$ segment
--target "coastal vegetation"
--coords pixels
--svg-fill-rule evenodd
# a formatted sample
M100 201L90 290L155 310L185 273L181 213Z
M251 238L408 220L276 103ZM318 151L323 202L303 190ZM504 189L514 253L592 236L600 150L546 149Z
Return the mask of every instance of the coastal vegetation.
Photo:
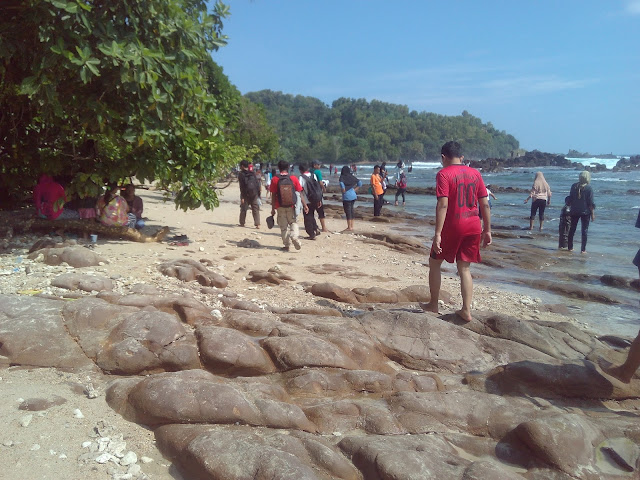
M269 90L245 94L251 101L263 105L269 122L275 129L280 139L280 157L290 161L307 161L315 157L325 163L380 162L415 161L439 159L440 148L446 141L454 139L462 143L467 158L508 157L519 148L519 141L510 134L496 129L490 122L485 123L465 110L458 117L411 110L406 106L374 100L339 98L329 106L317 98L286 94Z
M22 196L32 188L39 174L46 173L65 178L67 193L84 197L97 195L104 184L135 176L141 181L154 180L173 191L176 204L181 208L214 207L219 201L211 185L242 159L274 155L277 142L259 107L249 103L229 81L210 55L227 42L221 30L229 7L217 1L209 11L205 0L124 0L116 2L88 2L77 0L10 0L2 4L3 19L0 23L0 191L5 200Z

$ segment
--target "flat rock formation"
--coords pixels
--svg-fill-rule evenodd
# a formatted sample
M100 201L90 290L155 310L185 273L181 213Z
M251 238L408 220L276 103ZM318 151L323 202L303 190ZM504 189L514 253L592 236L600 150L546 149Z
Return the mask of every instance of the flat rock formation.
M200 281L204 293L217 294L225 308L214 311L188 294L163 295L147 284L132 285L128 292L114 292L109 279L97 275L66 273L52 280L61 288L94 293L70 302L58 299L0 294L0 362L5 365L49 366L79 371L98 370L115 376L106 393L107 403L125 418L153 429L158 447L190 479L437 479L441 480L508 479L633 479L640 475L640 378L625 385L605 375L597 364L600 359L616 362L625 355L625 343L613 337L596 338L568 323L524 320L491 312L479 312L468 325L451 316L421 312L415 303L429 299L426 286L415 286L396 291L374 288L343 289L330 283L313 283L307 288L317 296L355 305L367 305L366 311L348 311L333 307L301 308L261 307L224 290L220 278L200 262L179 260L162 263L158 269L185 282ZM54 397L26 399L19 408L38 412L63 401ZM272 283L292 280L279 270L250 272L252 281ZM325 264L318 272L340 270Z

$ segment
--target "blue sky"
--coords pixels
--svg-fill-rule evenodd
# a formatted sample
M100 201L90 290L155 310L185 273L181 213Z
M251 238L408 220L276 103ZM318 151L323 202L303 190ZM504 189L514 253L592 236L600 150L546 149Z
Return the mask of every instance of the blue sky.
M267 89L319 98L329 105L340 97L375 99L405 105L414 110L458 116L464 109L516 137L523 148L565 153L571 148L592 153L640 154L640 0L484 0L480 1L428 0L227 0L232 15L223 22L229 44L212 55L242 93Z

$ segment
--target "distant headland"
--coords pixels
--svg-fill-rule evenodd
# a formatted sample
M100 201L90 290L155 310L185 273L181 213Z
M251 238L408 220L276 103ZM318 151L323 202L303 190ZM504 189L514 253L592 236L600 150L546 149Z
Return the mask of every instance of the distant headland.
M526 152L521 150L515 153L509 158L489 158L482 160L471 160L470 166L481 169L485 172L497 172L507 168L520 167L546 167L550 166L555 167L570 168L579 170L604 171L609 169L605 163L596 162L599 160L611 160L620 157L610 154L593 156L570 150L568 155L564 155L541 152L537 150ZM614 171L621 171L640 170L640 154L628 157L620 158L615 165L610 170ZM575 160L580 158L585 158L594 159L594 161L588 165Z

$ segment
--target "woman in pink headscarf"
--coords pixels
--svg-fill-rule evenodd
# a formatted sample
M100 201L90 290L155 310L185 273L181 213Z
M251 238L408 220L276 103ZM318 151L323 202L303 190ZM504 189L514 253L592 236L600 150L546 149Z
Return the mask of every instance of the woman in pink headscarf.
M534 181L530 194L524 202L526 204L531 197L533 200L531 207L529 231L532 231L536 211L539 211L539 228L541 232L543 230L544 214L545 207L550 204L552 193L550 188L544 177L543 172L537 172Z
M66 200L64 188L49 175L43 174L40 178L38 183L34 189L33 194L33 198L36 209L37 216L51 220L56 219L62 215L64 208L64 204Z

